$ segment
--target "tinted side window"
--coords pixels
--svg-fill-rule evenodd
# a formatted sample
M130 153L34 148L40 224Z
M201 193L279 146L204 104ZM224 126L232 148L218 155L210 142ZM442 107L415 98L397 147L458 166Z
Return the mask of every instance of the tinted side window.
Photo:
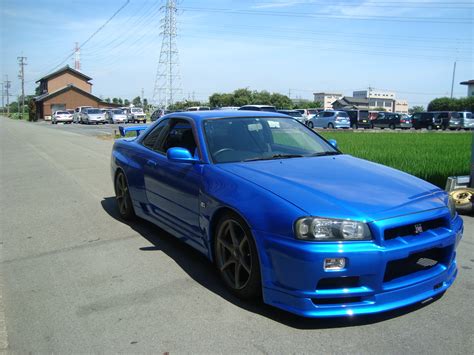
M183 119L177 119L172 122L170 126L170 130L164 135L162 144L160 144L158 150L165 152L169 149L173 147L178 147L185 148L194 156L197 147L191 124L187 121Z
M323 115L323 117L332 117L334 113L332 112L324 112Z
M153 129L144 139L142 143L145 146L150 149L157 150L156 148L159 141L160 136L162 136L162 132L164 131L164 128L168 126L169 122L169 120L164 120Z

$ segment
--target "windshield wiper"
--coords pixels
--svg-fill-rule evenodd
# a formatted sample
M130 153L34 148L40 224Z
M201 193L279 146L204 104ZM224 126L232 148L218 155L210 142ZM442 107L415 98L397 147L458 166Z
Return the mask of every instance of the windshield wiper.
M334 151L327 151L325 152L320 152L312 154L311 155L312 157L319 156L324 156L337 155L341 154L341 153Z
M244 160L245 162L250 161L268 160L279 159L285 159L290 158L303 157L303 155L297 154L274 154L274 155L267 157L258 157L246 159Z

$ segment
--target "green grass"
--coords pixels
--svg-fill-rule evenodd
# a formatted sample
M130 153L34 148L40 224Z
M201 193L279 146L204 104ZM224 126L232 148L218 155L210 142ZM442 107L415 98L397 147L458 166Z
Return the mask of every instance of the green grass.
M344 153L386 165L406 172L428 181L444 189L448 176L469 175L471 160L471 147L473 134L468 132L464 133L439 133L434 132L424 133L415 132L403 133L393 132L389 133L369 132L356 132L348 131L332 132L317 131L327 139L336 139L340 150Z

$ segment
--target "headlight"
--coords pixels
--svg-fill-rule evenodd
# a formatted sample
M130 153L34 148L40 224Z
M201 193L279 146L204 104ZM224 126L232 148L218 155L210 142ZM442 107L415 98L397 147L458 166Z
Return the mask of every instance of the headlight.
M298 239L310 241L333 241L362 240L371 240L372 238L370 231L367 224L361 222L346 220L309 217L298 219L295 225L295 234Z
M448 206L450 213L451 219L454 219L456 215L456 207L454 199L450 196L448 196Z

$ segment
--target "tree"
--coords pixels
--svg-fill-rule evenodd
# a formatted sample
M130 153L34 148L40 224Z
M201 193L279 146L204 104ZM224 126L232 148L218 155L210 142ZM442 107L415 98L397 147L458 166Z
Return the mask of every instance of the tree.
M125 107L126 106L129 106L130 105L130 101L128 99L124 99L123 103Z
M135 97L132 101L132 104L135 106L141 106L142 104L140 96Z
M444 97L442 98L437 98L431 101L427 107L428 111L474 111L474 97L456 98L450 98Z
M108 103L112 102L111 101L111 99L110 98L106 98L104 101Z
M408 113L411 115L415 113L423 112L424 111L424 107L420 105L420 106L415 105L410 108L409 107Z
M28 113L29 117L28 120L31 121L37 121L36 112L36 105L35 101L33 97L30 97L29 101L28 102Z
M149 106L148 101L145 97L143 100L143 108L146 112L147 111L149 107L147 106Z
M272 93L271 96L271 104L277 108L282 109L289 109L291 108L293 104L291 100L288 96L277 93Z

